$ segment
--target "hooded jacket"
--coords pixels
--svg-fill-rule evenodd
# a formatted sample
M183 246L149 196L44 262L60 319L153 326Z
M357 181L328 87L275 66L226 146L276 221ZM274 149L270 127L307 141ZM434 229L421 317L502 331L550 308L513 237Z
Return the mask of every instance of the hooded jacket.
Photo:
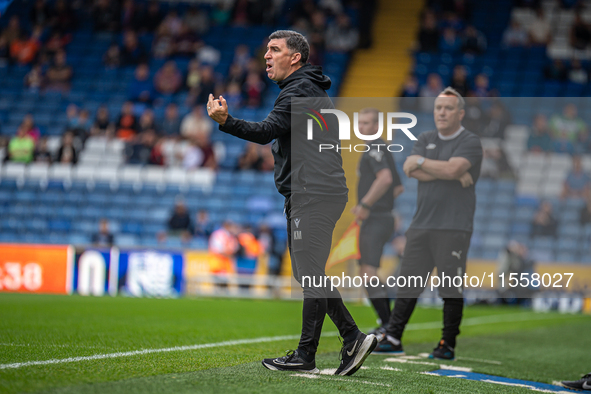
M294 196L317 198L322 200L346 202L348 191L340 153L335 149L319 149L319 144L331 145L335 147L340 146L338 138L338 125L336 116L329 114L324 115L326 129L313 122L313 139L309 140L307 136L308 119L312 119L308 114L311 108L318 112L322 109L335 109L333 104L325 91L331 87L331 79L323 74L321 67L306 64L278 83L281 90L274 104L274 108L262 122L250 122L234 118L229 115L224 125L219 127L220 130L242 139L261 144L266 144L274 140L272 150L275 159L274 174L277 190L288 199Z

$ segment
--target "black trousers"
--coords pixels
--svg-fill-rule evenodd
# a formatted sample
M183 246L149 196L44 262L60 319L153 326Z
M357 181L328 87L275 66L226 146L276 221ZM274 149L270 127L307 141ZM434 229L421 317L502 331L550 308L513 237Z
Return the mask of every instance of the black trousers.
M420 276L425 279L435 266L438 270L438 275L441 279L443 274L450 277L463 276L466 269L466 258L470 243L471 233L463 231L441 230L429 230L409 229L406 234L407 241L403 257L401 261L400 276L408 278L412 276ZM455 347L456 339L460 332L459 327L461 323L463 310L463 287L451 285L447 282L438 288L439 294L444 299L442 337L450 346ZM425 288L418 286L399 287L394 309L392 313L387 328L387 333L395 338L400 339L416 305L417 299Z
M347 341L352 335L357 333L358 329L356 324L343 302L338 290L331 290L329 281L327 287L323 286L317 287L313 286L315 276L317 285L321 279L324 285L325 265L330 253L333 230L345 207L346 203L327 201L316 199L307 199L303 202L290 201L286 203L288 243L292 264L293 275L302 286L304 295L301 337L298 348L303 350L310 354L316 353L325 316L327 313L339 331L340 335Z

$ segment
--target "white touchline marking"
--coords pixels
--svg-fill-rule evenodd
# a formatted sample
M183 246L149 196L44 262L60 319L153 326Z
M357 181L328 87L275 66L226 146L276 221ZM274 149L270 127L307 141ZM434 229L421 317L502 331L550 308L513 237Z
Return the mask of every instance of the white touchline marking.
M440 369L452 370L462 372L472 372L472 368L456 366L452 365L441 364L440 367Z
M439 367L439 364L434 363L430 362L414 361L409 360L405 359L395 358L387 358L383 361L389 362L393 362L410 364L423 365L434 366Z
M155 349L147 349L124 352L120 352L87 356L24 362L7 364L0 364L0 370L20 368L28 366L45 365L115 358L126 357L157 353L197 350L207 348L259 343L299 339L300 335L287 335L285 336L265 337L227 341L205 344L201 344ZM466 326L504 322L552 319L560 318L562 315L526 313L521 314L506 314L463 319L462 326ZM441 322L427 322L423 323L416 323L407 325L407 330L417 330L438 328L441 327ZM321 335L324 337L338 336L338 332L328 332ZM565 314L564 318L570 317Z
M392 387L391 385L382 383L351 379L340 378L335 376L335 377L330 378L318 375L305 374L299 373L295 373L290 376L295 377L303 377L311 379L317 379L333 381L337 380L340 381L345 381L351 383L359 383L378 386L388 387Z
M464 357L456 357L457 360L473 361L474 362L487 363L497 365L502 365L502 362L493 360L489 360L476 358Z
M320 374L323 375L334 375L335 371L336 373L336 368L328 368L330 369L326 369L320 370Z
M392 371L403 372L404 370L398 368L394 368L389 366L383 366L379 368L383 370Z

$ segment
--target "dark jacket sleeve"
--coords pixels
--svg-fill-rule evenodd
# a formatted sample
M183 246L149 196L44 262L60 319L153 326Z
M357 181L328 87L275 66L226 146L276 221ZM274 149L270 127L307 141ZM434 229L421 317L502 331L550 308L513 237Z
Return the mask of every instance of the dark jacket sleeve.
M274 108L264 120L260 122L250 122L235 118L229 115L224 125L219 127L220 130L227 133L242 139L261 144L266 144L286 133L290 132L291 127L290 104L290 99L287 95L279 98L275 104Z

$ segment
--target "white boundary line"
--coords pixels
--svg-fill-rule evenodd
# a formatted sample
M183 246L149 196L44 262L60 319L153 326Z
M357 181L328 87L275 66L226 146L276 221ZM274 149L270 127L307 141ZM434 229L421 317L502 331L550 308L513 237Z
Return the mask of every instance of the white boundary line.
M0 364L0 370L11 369L16 369L29 366L46 365L106 359L135 356L148 354L196 350L208 348L259 343L272 342L286 340L295 340L301 337L298 335L288 335L284 336L265 337L227 341L213 343L171 347L167 348L151 349L147 349L132 351L93 355L94 356L71 357L63 359L55 359L5 364ZM551 314L522 313L524 314L507 314L487 316L464 319L461 325L466 326L503 322L511 322L537 320L554 319L560 316ZM409 324L406 330L418 330L438 328L443 324L439 321L437 322L430 322ZM324 337L337 336L338 332L330 332L323 334Z

